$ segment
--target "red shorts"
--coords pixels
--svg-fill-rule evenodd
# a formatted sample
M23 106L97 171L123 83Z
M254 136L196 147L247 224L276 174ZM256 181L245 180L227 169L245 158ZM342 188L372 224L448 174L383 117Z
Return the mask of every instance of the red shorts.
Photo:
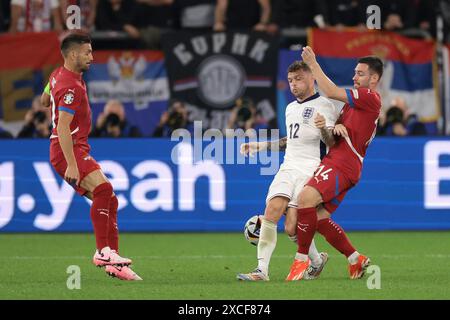
M101 169L100 165L96 161L95 159L91 157L87 151L79 146L75 145L73 149L79 172L80 178L80 182L88 175L94 171ZM53 167L58 174L63 178L67 167L67 163L65 159L64 155L58 141L51 141L50 150L50 161ZM79 186L73 186L76 192L81 195L85 195L88 191Z
M322 197L324 208L330 213L334 212L343 200L348 190L352 188L354 185L342 172L330 163L324 164L322 162L315 172L313 177L305 184L318 190Z

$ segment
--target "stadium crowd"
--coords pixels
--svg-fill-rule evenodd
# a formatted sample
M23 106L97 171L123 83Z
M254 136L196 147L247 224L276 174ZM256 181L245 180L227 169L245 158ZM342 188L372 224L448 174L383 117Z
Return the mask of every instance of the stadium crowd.
M304 28L308 27L331 28L356 27L365 28L366 8L371 5L378 5L381 10L382 29L395 31L416 30L416 34L434 36L436 31L435 24L437 12L441 12L445 15L449 15L450 4L449 0L392 0L388 1L378 0L2 0L0 10L0 32L45 31L50 30L63 31L68 16L67 7L71 5L78 5L81 10L81 28L90 31L106 31L125 32L129 37L141 39L147 48L160 48L160 35L168 30L212 31L221 31L229 29L251 29L272 33L276 33L291 28Z
M281 45L287 47L291 44L299 42L299 38L306 38L305 28L310 27L342 29L348 27L364 29L367 17L366 8L370 5L378 5L381 9L381 20L382 28L415 37L426 38L436 37L436 16L439 11L445 15L450 15L450 0L268 0L2 0L0 10L0 32L14 33L27 31L36 32L52 30L63 32L68 15L67 8L71 5L78 5L81 9L81 28L93 34L99 33L108 38L119 32L129 39L134 39L140 45L136 48L161 49L161 35L169 30L210 31L220 31L240 29L253 30L280 35ZM410 113L404 101L395 98L380 119L377 134L390 136L423 135L427 132L415 115ZM118 100L107 101L103 112L93 122L92 137L139 137L143 136L138 128L127 122L124 106ZM39 105L39 99L35 98L25 117L23 126L16 138L47 138L50 134L51 121L49 110ZM167 112L163 113L159 123L151 137L168 137L174 129L182 127L192 131L192 124L188 119L188 112L182 101L172 101ZM250 107L243 109L238 106L242 100L236 102L236 106L230 114L227 128L265 127L265 123L258 113L252 111L251 102L243 99ZM14 136L0 126L0 138L13 138ZM446 24L446 40L450 42L448 31L450 27ZM444 21L449 21L450 17L444 17Z

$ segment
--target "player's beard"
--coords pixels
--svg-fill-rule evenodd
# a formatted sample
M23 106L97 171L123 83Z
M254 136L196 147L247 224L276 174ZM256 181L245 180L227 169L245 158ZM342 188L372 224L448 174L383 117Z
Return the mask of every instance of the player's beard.
M84 63L80 61L78 61L78 70L79 68L80 72L84 72L89 70L89 66L91 66L87 63Z
M302 90L304 91L297 89L296 92L297 90L295 97L296 95L296 98L302 101L303 100L306 98L307 98L307 90Z

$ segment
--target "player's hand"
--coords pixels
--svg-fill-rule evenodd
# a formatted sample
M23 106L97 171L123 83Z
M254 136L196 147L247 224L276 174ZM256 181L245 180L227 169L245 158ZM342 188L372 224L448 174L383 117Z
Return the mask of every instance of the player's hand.
M258 31L262 32L266 30L266 25L262 23L257 23L253 28L254 31Z
M240 153L245 156L250 155L252 158L259 150L260 152L260 146L258 142L248 142L250 143L245 143L241 144L240 149Z
M220 22L216 22L213 27L213 30L217 32L221 32L226 30L226 27L224 23Z
M80 180L79 172L77 167L76 165L74 166L68 166L65 172L64 178L70 185L75 186L79 186Z
M333 134L338 136L347 137L348 137L348 133L347 130L344 125L340 124L338 124L334 127L333 131Z
M315 126L319 129L321 129L325 128L326 124L325 117L319 113L318 112L315 118L314 117L314 122Z
M163 112L160 119L160 125L165 125L167 122L169 118L169 112L165 111L167 112Z
M103 126L105 122L106 118L106 114L103 112L101 112L98 116L96 122L96 127L99 129L101 129Z
M302 59L306 64L311 65L315 63L316 63L316 59L315 54L312 49L311 47L307 46L305 48L304 46L302 53L301 52Z

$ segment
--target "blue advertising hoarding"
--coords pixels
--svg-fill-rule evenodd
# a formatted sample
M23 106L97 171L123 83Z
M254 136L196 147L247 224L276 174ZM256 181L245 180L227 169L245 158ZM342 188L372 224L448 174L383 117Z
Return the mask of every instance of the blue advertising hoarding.
M231 140L222 143L224 149L233 150L234 155L228 155L224 165L209 159L194 159L196 144L184 143L173 149L179 143L161 139L91 139L92 155L100 164L112 183L119 200L119 224L121 232L128 231L241 231L246 220L252 215L263 212L267 190L274 175L262 175L262 168L275 167L283 160L283 154L274 154L255 163L236 164L239 145ZM361 179L357 186L350 191L334 215L334 219L348 230L450 230L450 141L442 139L410 138L396 139L376 138L368 150ZM0 140L0 232L38 232L42 231L81 232L92 230L89 212L89 202L75 193L53 170L48 159L49 142L45 140Z

